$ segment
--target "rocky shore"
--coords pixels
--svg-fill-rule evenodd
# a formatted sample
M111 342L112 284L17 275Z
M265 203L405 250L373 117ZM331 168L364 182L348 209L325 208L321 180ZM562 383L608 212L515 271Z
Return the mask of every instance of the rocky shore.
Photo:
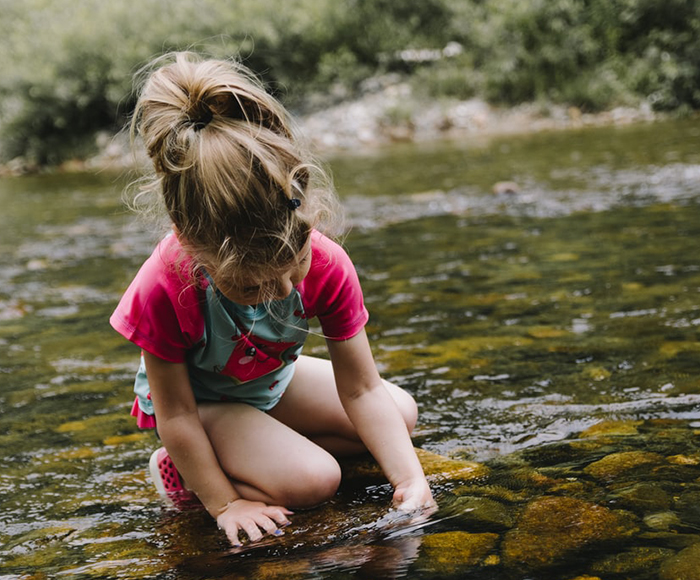
M319 151L336 150L354 150L360 147L376 147L398 142L424 142L478 135L511 134L549 130L557 130L606 125L616 125L655 120L660 117L646 104L637 108L618 108L601 113L588 114L575 107L529 103L512 108L498 108L476 98L468 100L426 99L416 95L409 84L388 76L367 82L361 98L319 110L300 119L301 130Z
M516 134L541 131L573 129L592 126L617 125L654 121L662 117L646 104L636 108L619 108L596 114L584 113L578 108L558 105L530 103L510 108L499 108L477 98L466 100L428 99L415 94L410 84L393 75L366 80L360 97L317 108L311 113L296 116L297 125L312 149L321 156L383 147L395 143L414 143L494 135ZM87 159L71 159L56 168L42 168L24 158L17 158L0 167L0 176L10 176L49 170L67 172L106 170L125 170L144 160L143 152L131 152L128 135L101 133L96 138L97 154Z

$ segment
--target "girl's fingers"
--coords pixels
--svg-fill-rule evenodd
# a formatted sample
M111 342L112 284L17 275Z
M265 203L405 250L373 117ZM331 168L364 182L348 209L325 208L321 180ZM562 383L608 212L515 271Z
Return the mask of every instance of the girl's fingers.
M238 527L234 526L233 530L228 530L230 529L225 530L226 535L230 543L235 547L241 547L242 543L239 538L239 532Z
M267 518L263 518L261 521L257 522L257 526L262 529L268 534L273 535L278 531L279 531L277 523L271 519Z
M234 547L238 547L242 545L239 535L241 532L245 533L249 541L253 543L262 539L264 534L275 536L283 535L285 533L278 527L288 525L290 522L286 516L294 513L281 506L273 506L268 508L261 513L238 521L226 526L226 536Z
M290 522L287 516L294 514L291 511L281 507L272 507L265 513L269 517L279 525L281 526L288 525Z
M261 531L258 523L254 522L248 522L242 526L244 532L247 534L248 538L251 542L255 542L261 539L263 535Z

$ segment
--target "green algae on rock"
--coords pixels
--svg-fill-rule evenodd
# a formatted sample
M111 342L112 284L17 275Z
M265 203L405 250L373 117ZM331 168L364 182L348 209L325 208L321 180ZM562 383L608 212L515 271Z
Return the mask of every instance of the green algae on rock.
M416 567L419 569L423 566L432 572L437 572L443 577L465 572L469 568L480 564L495 547L499 539L499 535L492 533L470 533L462 531L454 531L429 535L423 538L421 553Z
M668 510L671 502L669 495L658 485L647 483L637 483L615 490L608 500L617 506L623 508L639 513L643 513L662 512Z
M579 438L597 437L603 435L623 436L628 435L637 435L639 426L644 422L640 420L627 420L623 421L617 420L604 420L593 425L579 434Z
M659 580L700 580L700 544L695 544L683 550L676 555L669 558L661 565L659 572Z
M455 459L434 453L421 449L416 449L416 453L425 473L429 480L446 480L453 481L458 480L467 481L476 480L482 478L488 474L489 470L485 465L477 462Z
M628 451L624 452L613 453L587 466L584 470L586 473L598 479L605 480L613 480L623 476L629 476L640 470L646 470L650 467L660 465L665 462L664 457L656 453L641 451Z
M642 573L645 576L658 569L662 562L663 562L676 553L672 549L656 547L645 547L632 547L625 551L610 555L595 561L591 566L591 571L605 577L612 575L623 575L635 577Z
M515 522L515 516L518 510L495 500L482 497L464 496L455 498L446 510L449 514L454 514L457 521L467 529L472 530L500 532L512 528Z
M431 483L446 481L473 481L481 479L489 473L489 469L482 463L452 458L425 450L416 448L416 453L426 476ZM359 460L348 460L343 463L345 477L349 478L358 477L368 477L380 479L385 478L378 464L370 456Z
M623 512L617 512L593 503L570 497L545 496L534 500L526 506L517 523L517 527L506 533L502 553L504 564L515 568L540 569L563 564L565 558L570 557L581 551L606 542L617 541L627 538L639 530L632 516Z

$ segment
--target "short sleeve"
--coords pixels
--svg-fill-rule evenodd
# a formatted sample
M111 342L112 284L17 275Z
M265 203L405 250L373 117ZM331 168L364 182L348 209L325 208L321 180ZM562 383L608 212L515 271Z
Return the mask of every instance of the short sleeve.
M110 319L110 323L116 331L144 350L169 362L185 362L186 351L194 346L203 337L204 325L200 304L200 293L178 266L178 245L175 236L170 236L159 244L143 265L126 291Z
M324 336L334 340L346 340L356 335L367 323L369 315L364 303L363 293L355 267L347 253L336 243L314 230L311 237L312 255L312 263L309 272L299 287L307 317L318 317Z

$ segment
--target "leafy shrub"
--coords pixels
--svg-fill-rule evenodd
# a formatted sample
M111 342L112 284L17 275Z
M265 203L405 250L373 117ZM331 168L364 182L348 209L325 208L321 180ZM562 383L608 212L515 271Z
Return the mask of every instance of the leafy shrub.
M469 99L483 93L484 79L482 72L474 69L471 56L465 55L450 59L444 59L434 64L417 69L412 76L412 85L415 91L431 97L450 97L463 100Z
M219 57L237 55L266 81L271 90L294 109L300 111L324 100L310 99L311 94L330 93L346 98L357 93L366 77L387 72L413 77L413 86L432 97L446 96L463 99L478 96L506 105L529 101L573 103L589 111L646 100L656 109L700 108L700 2L694 0L400 0L168 0L82 0L73 2L50 0L0 0L0 159L23 155L47 164L87 152L97 131L121 128L133 106L132 81L134 72L151 58L168 50L192 48ZM429 63L410 62L400 56L403 49L440 49L453 41L464 47L461 56Z

